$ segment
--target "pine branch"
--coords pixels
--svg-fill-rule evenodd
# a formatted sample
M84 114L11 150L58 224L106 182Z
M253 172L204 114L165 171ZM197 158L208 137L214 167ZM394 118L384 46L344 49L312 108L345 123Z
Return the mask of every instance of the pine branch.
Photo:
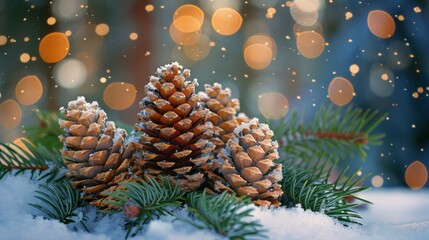
M136 206L139 212L137 212L136 216L128 220L127 227L127 233L126 238L128 238L130 234L134 236L141 231L143 224L154 218L154 215L158 216L171 215L167 208L172 207L176 208L182 205L184 193L181 190L179 186L171 184L167 178L162 178L160 183L149 177L147 182L142 180L138 182L123 183L119 184L127 189L125 190L118 190L106 194L112 197L114 199L106 202L122 210L126 211L126 208L130 206ZM110 213L114 213L121 210L104 210L101 212Z
M380 145L384 134L374 134L373 132L378 125L385 119L386 115L381 115L376 111L365 110L349 107L347 109L330 105L329 107L321 106L320 110L315 115L313 121L309 122L304 120L304 114L299 118L297 112L293 112L284 121L279 123L275 129L275 136L279 142L285 153L285 160L306 157L318 156L323 153L331 155L333 160L348 158L353 157L357 151L363 160L366 156L365 150L371 145Z
M48 185L39 185L44 190L40 191L35 191L35 198L39 199L43 204L32 203L28 203L46 215L50 219L54 219L59 221L65 224L69 224L78 222L87 232L88 230L84 222L86 218L79 219L76 209L81 206L82 202L78 191L67 181L63 179L63 181L52 183ZM76 225L75 228L77 230Z
M216 232L223 237L227 237L229 239L238 239L259 238L263 239L267 237L264 234L265 231L257 220L250 221L248 218L252 217L252 209L248 207L251 202L249 198L239 198L226 192L216 196L209 196L204 192L202 193L194 192L187 195L188 210L200 221L196 221L184 218L177 218L180 220L188 223L198 228Z
M58 136L62 135L63 132L58 123L58 114L51 113L46 111L42 111L37 109L38 110L33 110L36 114L39 121L38 125L30 126L25 127L24 129L27 133L26 137L33 143L36 145L42 145L49 149L59 149L62 147L62 143L59 140Z
M48 182L54 179L58 179L58 174L59 168L63 166L63 163L61 155L59 151L50 151L45 147L40 144L36 146L26 140L22 140L23 146L12 143L0 143L0 179L13 172L17 175L27 171L31 171L31 179L33 179L35 173L37 175L39 180L46 178Z
M328 160L318 161L312 166L308 165L303 168L286 167L282 184L284 195L282 199L282 204L292 208L298 204L304 209L309 209L315 212L320 212L344 222L354 223L358 223L355 219L363 218L355 211L351 209L359 204L354 203L350 203L346 200L352 198L362 202L369 203L369 201L355 196L355 194L368 190L370 188L360 187L358 185L361 181L368 176L357 176L357 171L346 178L347 167L343 170L333 183L328 181L335 166L335 163L328 168Z

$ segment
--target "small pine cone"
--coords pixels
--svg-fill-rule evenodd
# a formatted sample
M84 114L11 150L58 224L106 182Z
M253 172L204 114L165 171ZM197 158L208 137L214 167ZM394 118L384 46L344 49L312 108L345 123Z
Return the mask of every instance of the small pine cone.
M204 102L206 108L210 109L207 120L213 123L213 138L210 140L216 145L216 149L215 153L218 153L233 136L233 131L243 122L248 122L249 120L247 116L243 113L237 114L240 109L240 103L238 99L230 99L231 95L231 90L228 88L222 89L222 85L218 83L214 83L213 86L208 84L205 85L205 92L198 92L202 102Z
M218 157L215 161L221 166L219 172L213 171L209 173L209 178L212 183L212 191L219 192L226 190L230 192L236 192L239 197L245 195L251 198L254 203L259 206L280 206L279 198L283 193L281 187L278 183L282 178L282 165L274 162L279 157L277 152L278 144L271 140L273 133L266 124L259 124L258 119L254 118L248 123L241 124L234 132L234 137L227 142L227 148L219 153Z
M144 177L152 177L159 180L159 176L170 176L173 183L178 184L184 192L195 191L206 180L200 166L208 160L214 145L207 140L212 137L212 123L205 121L208 110L201 107L199 97L195 92L196 81L185 81L190 75L190 71L186 69L182 71L182 67L177 63L172 63L158 69L155 76L150 76L150 83L145 86L146 96L140 103L141 110L138 116L139 123L135 127L137 131L143 132L140 141L143 149L138 153L140 158L135 160L140 169L136 174Z
M120 182L129 181L131 177L128 170L133 162L133 153L137 145L132 143L127 146L123 145L126 134L125 130L115 127L114 123L105 121L107 117L106 113L98 107L98 102L87 103L84 97L78 97L78 99L69 103L68 109L61 108L60 110L66 119L59 121L60 127L65 130L65 135L60 137L65 147L61 150L65 163L69 171L65 173L66 177L70 178L73 186L83 193L83 199L88 201L92 204L104 208L110 208L104 202L106 196L102 191L111 191L115 190Z

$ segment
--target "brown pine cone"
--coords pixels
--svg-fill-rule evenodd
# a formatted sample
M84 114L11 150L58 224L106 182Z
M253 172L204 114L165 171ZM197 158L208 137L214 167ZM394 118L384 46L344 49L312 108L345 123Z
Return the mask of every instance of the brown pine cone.
M150 83L145 86L146 96L140 103L141 110L138 116L139 123L135 127L137 131L143 132L140 141L143 149L138 153L139 158L136 162L140 169L136 174L151 177L168 176L186 192L196 190L206 180L200 166L208 160L214 145L208 141L212 134L212 124L206 121L207 110L200 106L199 96L195 92L196 81L185 81L190 75L190 71L181 67L178 63L172 63L158 69L155 76L150 76Z
M232 138L234 129L239 126L243 122L248 122L249 120L247 116L243 113L240 113L237 117L237 114L240 110L240 103L238 99L230 99L231 95L231 90L228 88L222 89L222 85L218 83L214 83L213 86L208 84L205 85L205 92L199 92L200 99L210 111L208 115L208 121L212 122L214 126L212 131L214 132L213 137L210 141L216 145L216 149L215 153L218 153L224 147L228 140Z
M125 130L116 128L114 122L106 122L107 114L101 109L100 109L97 102L87 103L84 97L78 97L77 100L70 102L67 109L61 108L61 112L65 116L65 120L59 120L60 126L66 132L60 138L64 145L62 152L67 167L69 171L65 173L66 177L70 178L73 186L83 193L83 199L88 201L93 205L105 208L110 208L104 203L106 196L102 191L112 191L117 188L118 183L132 179L129 169L134 160L133 155L136 146L133 142L127 146L123 145L126 134Z
M278 144L271 140L273 133L266 124L259 124L258 119L254 118L248 123L243 123L235 129L233 138L228 141L226 149L221 151L218 155L218 159L213 160L221 166L216 170L209 172L209 178L212 182L212 192L221 192L225 190L231 192L236 192L238 196L249 196L255 204L261 206L280 206L279 198L283 193L281 187L278 183L282 178L282 165L274 162L279 157L277 152Z

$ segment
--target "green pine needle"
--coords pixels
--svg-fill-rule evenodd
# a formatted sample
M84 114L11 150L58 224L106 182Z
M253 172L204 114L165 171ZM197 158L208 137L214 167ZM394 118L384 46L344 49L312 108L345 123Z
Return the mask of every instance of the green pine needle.
M322 105L320 109L315 115L313 121L306 121L303 113L300 118L296 111L289 114L285 120L280 122L273 128L275 133L274 137L278 140L285 153L285 160L306 157L313 157L324 153L332 156L332 160L337 160L347 158L352 158L357 152L363 160L367 156L365 151L371 145L380 145L384 134L374 134L373 132L378 125L385 119L386 115L377 113L378 111L363 110L359 108L350 108L336 107L332 105L326 107Z
M239 198L226 192L216 196L209 196L204 192L202 193L194 192L189 194L188 193L187 201L189 210L198 221L185 218L177 218L180 220L188 223L200 229L204 229L215 232L223 237L227 237L229 239L254 239L256 238L265 239L264 230L261 224L256 220L249 220L252 216L252 209L247 206L252 202L247 198Z
M59 149L62 147L62 143L59 140L58 136L63 135L63 131L60 127L58 123L58 118L59 120L58 114L40 110L36 109L38 110L33 110L36 114L38 121L38 125L28 126L23 129L27 132L26 136L33 144L38 145L42 145L49 149Z
M44 190L40 191L37 189L35 197L41 201L42 204L28 203L46 215L50 219L54 219L66 224L74 223L78 220L78 216L77 209L82 203L79 193L68 181L64 180L63 181L51 183L52 184L39 185ZM85 218L78 221L87 232L88 230L84 222Z
M0 179L10 173L15 173L15 176L29 170L31 173L31 179L34 179L34 174L37 175L39 180L47 178L47 181L58 180L58 169L63 166L63 163L61 155L59 151L49 150L40 144L36 146L26 140L22 140L23 146L19 146L13 143L0 143Z
M171 213L167 210L172 207L175 208L182 206L183 198L184 194L181 190L179 186L171 184L168 178L162 178L160 184L152 178L148 178L148 182L141 180L138 182L120 183L121 186L125 186L126 190L117 190L113 192L106 192L107 195L112 197L114 199L106 202L121 209L128 203L131 202L139 207L140 213L136 219L128 219L127 228L127 232L126 239L130 236L134 236L141 231L143 225L154 218L154 216L158 216L171 215ZM121 210L101 210L105 213L114 213Z
M353 196L356 194L368 190L369 188L357 186L368 176L357 176L357 171L346 178L346 172L348 171L348 167L341 172L333 183L328 180L335 165L331 165L328 169L327 164L328 160L323 161L318 161L313 167L301 168L286 167L284 173L284 177L282 181L282 188L284 192L282 199L282 204L291 207L300 204L303 209L308 209L316 212L320 212L344 222L354 223L358 223L355 219L363 218L357 212L351 209L359 204L350 203L345 200L349 198L365 203L371 203L364 199Z

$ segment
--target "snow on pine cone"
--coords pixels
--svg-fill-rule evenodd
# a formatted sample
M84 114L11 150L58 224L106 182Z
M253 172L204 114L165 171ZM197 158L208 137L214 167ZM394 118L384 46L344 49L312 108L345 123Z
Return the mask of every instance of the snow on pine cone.
M70 178L73 186L83 193L83 199L90 201L92 205L98 206L104 208L109 207L104 201L107 197L102 191L112 191L117 188L117 184L130 179L129 168L133 161L134 143L124 147L125 130L116 127L113 122L106 122L107 115L104 111L100 109L97 102L87 103L84 97L78 97L77 100L69 102L67 109L61 108L60 110L65 117L65 120L59 120L60 127L65 130L65 134L60 138L64 146L61 152L65 160L65 163L69 171L65 173L66 177Z
M260 124L258 119L254 118L248 123L243 123L234 130L234 137L229 140L225 149L218 154L218 159L214 160L221 166L219 170L211 172L209 177L213 182L213 192L220 192L226 190L230 192L236 192L238 196L249 196L255 204L259 206L280 206L279 198L283 193L281 186L278 182L282 179L282 165L274 162L279 157L277 152L278 144L272 141L273 133L269 128L267 124Z
M214 85L205 84L205 92L199 92L199 96L204 104L204 106L210 110L207 120L213 123L213 137L210 141L216 145L216 153L220 152L220 150L224 147L228 140L232 138L234 129L239 126L243 122L248 122L249 120L247 116L243 112L236 116L240 109L240 103L238 99L234 98L230 100L231 94L231 90L228 88L223 89L221 84L217 83L212 84Z
M192 82L186 80L190 75L190 71L186 69L182 71L183 67L175 62L157 69L156 75L150 77L150 83L145 86L146 96L140 103L141 110L137 117L140 122L136 124L136 130L144 133L139 140L142 145L136 164L141 168L136 174L143 177L147 176L151 177L170 176L173 183L178 184L186 192L193 191L199 188L205 181L205 177L200 166L206 162L215 146L207 140L212 137L212 124L206 120L207 110L201 106L199 97L195 92L196 80Z

